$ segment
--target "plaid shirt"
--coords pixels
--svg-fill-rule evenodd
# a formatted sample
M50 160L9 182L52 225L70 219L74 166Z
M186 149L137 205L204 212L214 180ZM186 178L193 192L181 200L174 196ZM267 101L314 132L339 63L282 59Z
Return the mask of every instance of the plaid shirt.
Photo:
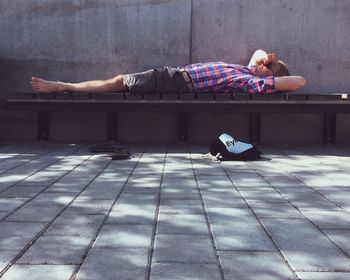
M190 76L192 80L195 92L204 92L227 93L247 93L251 94L256 93L271 93L275 92L274 77L272 76L264 77L260 77L256 75L251 67L234 64L229 64L221 62L212 62L210 63L202 63L186 65L185 70Z

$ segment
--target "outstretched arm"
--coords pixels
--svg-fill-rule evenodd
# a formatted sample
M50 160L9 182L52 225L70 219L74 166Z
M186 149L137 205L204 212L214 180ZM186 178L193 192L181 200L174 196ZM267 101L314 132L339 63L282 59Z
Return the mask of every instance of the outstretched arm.
M262 50L258 50L254 52L253 56L252 56L248 65L250 66L255 65L253 66L263 65L261 64L265 65L277 60L276 54L274 53L268 53Z
M306 83L306 81L304 77L300 76L284 76L282 77L275 77L275 89L278 91L294 91L299 89L305 85Z

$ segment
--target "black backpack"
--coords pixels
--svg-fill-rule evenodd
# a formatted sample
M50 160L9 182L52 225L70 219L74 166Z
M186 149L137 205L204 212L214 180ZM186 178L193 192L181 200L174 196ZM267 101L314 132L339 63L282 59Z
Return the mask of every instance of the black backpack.
M262 152L257 149L257 147L251 144L241 142L235 139L227 134L221 134L221 135L212 140L209 147L209 153L220 161L249 161L261 159Z

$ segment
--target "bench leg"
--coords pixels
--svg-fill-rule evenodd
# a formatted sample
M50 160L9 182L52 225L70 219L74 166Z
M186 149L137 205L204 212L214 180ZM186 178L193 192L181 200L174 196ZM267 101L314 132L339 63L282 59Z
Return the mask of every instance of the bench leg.
M331 144L335 144L336 138L335 140L336 130L336 114L334 113L326 113L324 117L324 145Z
M260 141L260 127L261 117L261 113L251 113L249 116L249 131L250 141L259 143Z
M118 141L118 122L119 116L118 112L108 112L107 119L108 117L108 140Z
M179 141L185 143L187 143L189 139L188 138L189 117L189 114L187 113L180 113L178 117L178 125Z
M37 126L38 140L48 140L49 138L49 115L47 111L38 111L37 114Z

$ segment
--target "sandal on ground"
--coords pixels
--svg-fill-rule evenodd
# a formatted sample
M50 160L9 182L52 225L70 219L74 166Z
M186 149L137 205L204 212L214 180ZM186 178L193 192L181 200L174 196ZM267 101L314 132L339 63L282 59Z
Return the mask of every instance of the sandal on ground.
M114 160L128 159L130 158L130 154L126 148L117 148L111 145L107 144L97 144L99 145L95 145L89 148L89 151L92 153L108 153L110 157Z

